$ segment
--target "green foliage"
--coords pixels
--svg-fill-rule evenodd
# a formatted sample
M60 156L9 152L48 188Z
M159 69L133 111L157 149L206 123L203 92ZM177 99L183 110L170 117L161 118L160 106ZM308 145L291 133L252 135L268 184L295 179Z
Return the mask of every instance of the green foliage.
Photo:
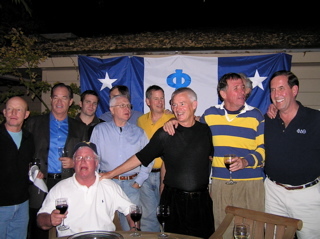
M47 59L47 54L42 51L37 49L35 46L37 40L33 37L29 37L25 36L21 30L12 28L8 35L5 35L6 42L7 43L0 48L0 75L4 75L6 74L14 76L18 78L20 82L20 85L24 86L25 90L24 94L30 96L33 101L36 97L47 109L49 109L45 102L41 98L42 94L47 92L51 89L51 85L38 79L39 77L36 70L39 64ZM13 95L21 95L22 92L19 92L12 87L11 88L12 90L9 95L8 92L1 92L0 95L1 103L5 102L7 99Z
M47 53L36 48L37 38L25 36L21 30L13 28L5 37L5 44L0 49L0 75L10 75L19 79L20 85L24 87L25 91L19 90L12 85L8 85L9 89L5 92L0 92L0 104L6 102L10 97L19 95L20 96L25 95L29 96L33 100L38 99L45 107L45 112L31 112L31 115L44 113L50 111L49 107L42 99L42 94L45 93L50 92L52 85L47 82L41 80L37 70L39 64L47 59ZM73 104L70 108L69 115L73 118L77 113L80 107ZM75 84L70 84L75 94L80 94L80 88Z

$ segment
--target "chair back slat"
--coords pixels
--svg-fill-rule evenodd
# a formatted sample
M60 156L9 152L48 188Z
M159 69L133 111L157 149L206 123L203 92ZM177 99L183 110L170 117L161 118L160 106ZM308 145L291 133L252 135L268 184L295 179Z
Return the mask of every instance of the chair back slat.
M248 209L235 207L231 206L226 206L226 217L209 239L218 239L223 238L223 234L224 234L228 227L233 227L234 223L246 223L250 225L250 230L251 232L250 239L293 239L295 234L296 230L301 230L302 226L302 221L298 219L286 217Z
M251 235L254 235L250 238L256 238L256 239L260 238L264 238L264 234L265 232L264 227L265 223L264 222L256 221L255 221L252 229L251 230Z

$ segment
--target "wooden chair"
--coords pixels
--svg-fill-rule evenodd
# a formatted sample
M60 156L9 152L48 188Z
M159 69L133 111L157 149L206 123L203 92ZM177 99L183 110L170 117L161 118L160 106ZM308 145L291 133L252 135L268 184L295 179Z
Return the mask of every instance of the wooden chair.
M229 226L230 224L243 222L250 225L250 229L251 233L250 239L294 239L296 230L301 230L303 224L301 220L293 218L276 215L258 211L235 207L231 206L227 206L225 212L226 210L226 215L223 221L220 225L211 236L210 239L223 239L223 235Z

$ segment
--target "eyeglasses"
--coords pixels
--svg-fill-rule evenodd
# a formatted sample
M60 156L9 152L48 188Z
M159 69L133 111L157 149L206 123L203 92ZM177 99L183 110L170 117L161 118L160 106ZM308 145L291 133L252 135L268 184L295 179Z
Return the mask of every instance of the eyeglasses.
M185 102L180 102L178 103L173 103L170 105L174 108L179 107L177 106L183 107L187 105Z
M74 160L79 161L83 160L87 161L91 161L95 159L94 157L90 156L76 156L75 155Z
M112 107L116 107L125 108L132 109L132 105L130 104L122 104L118 105L110 106Z

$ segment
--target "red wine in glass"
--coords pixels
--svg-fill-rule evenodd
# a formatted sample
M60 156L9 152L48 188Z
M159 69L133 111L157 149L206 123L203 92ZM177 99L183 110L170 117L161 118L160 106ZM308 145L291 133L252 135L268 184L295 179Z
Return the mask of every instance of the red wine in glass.
M130 214L131 218L134 222L136 222L140 221L140 220L142 216L142 214L140 213L134 212Z
M59 198L55 200L56 205L56 209L60 210L60 214L63 214L67 211L68 207L68 202L67 198ZM64 224L64 220L62 220L62 225L58 226L58 230L63 231L69 229L69 226L68 226Z
M225 162L225 166L229 171L230 169L230 167L231 163L227 162Z
M230 170L230 166L232 163L232 159L236 157L236 155L234 154L226 154L228 155L224 155L224 162L225 166L229 171L230 177L229 181L226 182L227 185L233 185L237 183L238 182L233 181L232 176L232 172Z
M138 223L141 219L142 215L142 207L138 205L131 205L130 208L130 215L131 219L135 222L135 232L130 234L130 236L135 237L140 237L141 235L141 234L137 232L137 227L138 229L137 221Z
M160 238L164 238L168 237L168 235L164 233L165 227L165 223L167 219L170 215L170 209L168 205L159 205L156 212L158 220L161 225L161 233L157 236Z
M60 210L60 214L64 214L67 210L68 209L68 205L66 204L62 204L60 205L56 205L56 209L59 210Z

